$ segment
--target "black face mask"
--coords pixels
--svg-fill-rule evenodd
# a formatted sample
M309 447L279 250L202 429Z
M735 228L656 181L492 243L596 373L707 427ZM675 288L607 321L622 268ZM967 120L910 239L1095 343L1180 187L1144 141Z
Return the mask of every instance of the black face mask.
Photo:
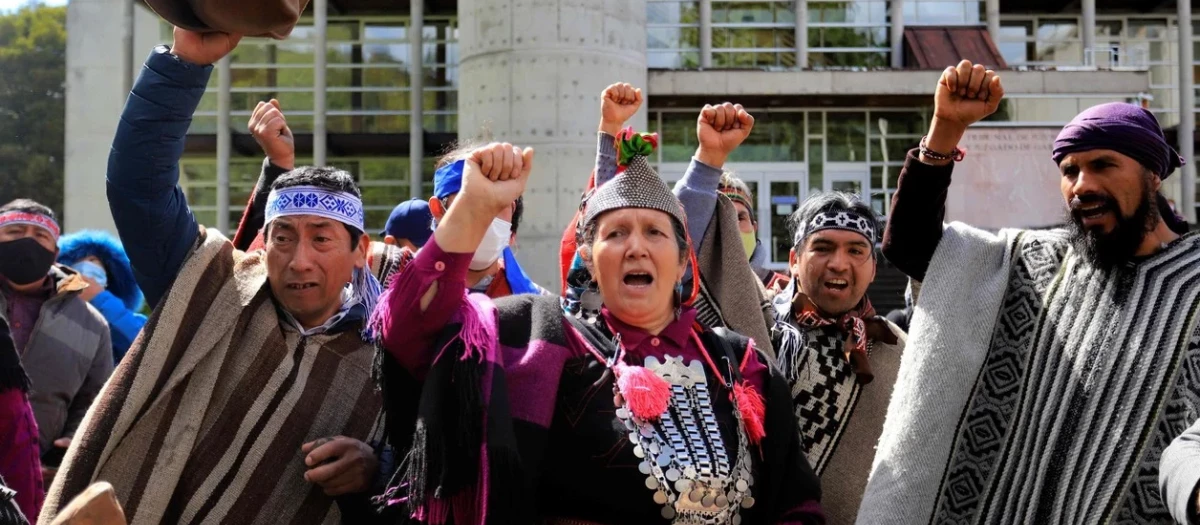
M12 283L18 285L28 285L46 277L55 259L55 252L46 249L36 239L27 237L5 242L0 242L0 275Z

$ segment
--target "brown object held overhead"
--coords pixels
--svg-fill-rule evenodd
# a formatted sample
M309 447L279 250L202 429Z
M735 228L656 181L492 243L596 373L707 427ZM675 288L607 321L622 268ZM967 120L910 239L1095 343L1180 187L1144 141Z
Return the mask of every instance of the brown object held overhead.
M56 518L51 525L126 525L127 521L122 508L117 499L112 485L106 482L98 482L91 485L82 493L73 499Z
M201 32L222 32L279 39L288 38L308 4L308 0L146 0L147 5L163 19L180 28Z

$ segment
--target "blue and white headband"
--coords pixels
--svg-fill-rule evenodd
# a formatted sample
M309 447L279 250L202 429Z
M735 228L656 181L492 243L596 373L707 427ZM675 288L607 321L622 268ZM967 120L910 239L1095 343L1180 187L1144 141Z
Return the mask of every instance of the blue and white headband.
M817 214L803 226L796 230L793 246L798 246L808 236L819 231L831 229L837 229L859 233L868 239L872 244L876 242L875 232L876 228L875 220L856 213L845 211L825 211Z
M269 223L280 216L314 215L331 219L356 228L360 231L365 231L365 215L361 199L349 193L335 191L313 186L294 186L270 191L265 214L265 223Z

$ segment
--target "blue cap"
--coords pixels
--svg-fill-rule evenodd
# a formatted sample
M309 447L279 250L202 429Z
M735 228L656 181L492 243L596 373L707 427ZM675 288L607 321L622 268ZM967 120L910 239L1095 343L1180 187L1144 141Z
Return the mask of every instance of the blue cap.
M416 198L397 204L391 212L381 235L390 235L396 238L407 239L419 248L427 242L433 231L432 226L433 217L427 202Z

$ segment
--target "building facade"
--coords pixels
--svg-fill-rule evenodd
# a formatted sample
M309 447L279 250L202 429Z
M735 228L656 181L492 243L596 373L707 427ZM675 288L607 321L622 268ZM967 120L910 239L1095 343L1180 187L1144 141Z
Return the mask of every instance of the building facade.
M1140 103L1152 109L1165 127L1193 135L1179 109L1182 103L1194 115L1195 58L1188 43L1197 19L1166 2L1103 0L851 0L746 1L742 0L477 0L371 3L367 0L320 0L308 9L326 8L326 17L306 17L287 41L246 39L217 71L193 123L179 176L201 223L234 228L257 175L262 154L244 130L256 101L278 98L298 141L298 163L322 162L350 170L362 184L369 227L377 230L397 201L430 194L433 160L457 139L495 139L533 146L538 152L518 241L518 254L535 279L553 289L558 287L557 250L564 225L573 213L593 162L600 91L611 82L626 81L646 88L648 102L632 124L661 134L656 162L665 179L678 179L696 146L695 117L704 102L742 102L757 118L754 132L728 163L755 190L762 237L776 266L785 264L789 247L784 221L801 199L813 191L840 190L861 193L884 215L907 149L916 145L930 122L933 87L942 69L960 56L1003 70L1007 99L999 112L979 128L1012 131L1011 140L1034 140L1091 105L1113 101ZM103 198L104 161L129 80L153 43L170 41L170 29L139 5L126 17L122 0L73 0L69 6L66 228L112 227ZM1003 187L1006 179L1004 158L1045 154L1034 146L996 153L969 168ZM1168 192L1185 213L1195 200L1185 197L1188 177L1172 177ZM129 28L125 34L88 32L84 26ZM1056 169L1045 159L1046 179L1055 181Z

